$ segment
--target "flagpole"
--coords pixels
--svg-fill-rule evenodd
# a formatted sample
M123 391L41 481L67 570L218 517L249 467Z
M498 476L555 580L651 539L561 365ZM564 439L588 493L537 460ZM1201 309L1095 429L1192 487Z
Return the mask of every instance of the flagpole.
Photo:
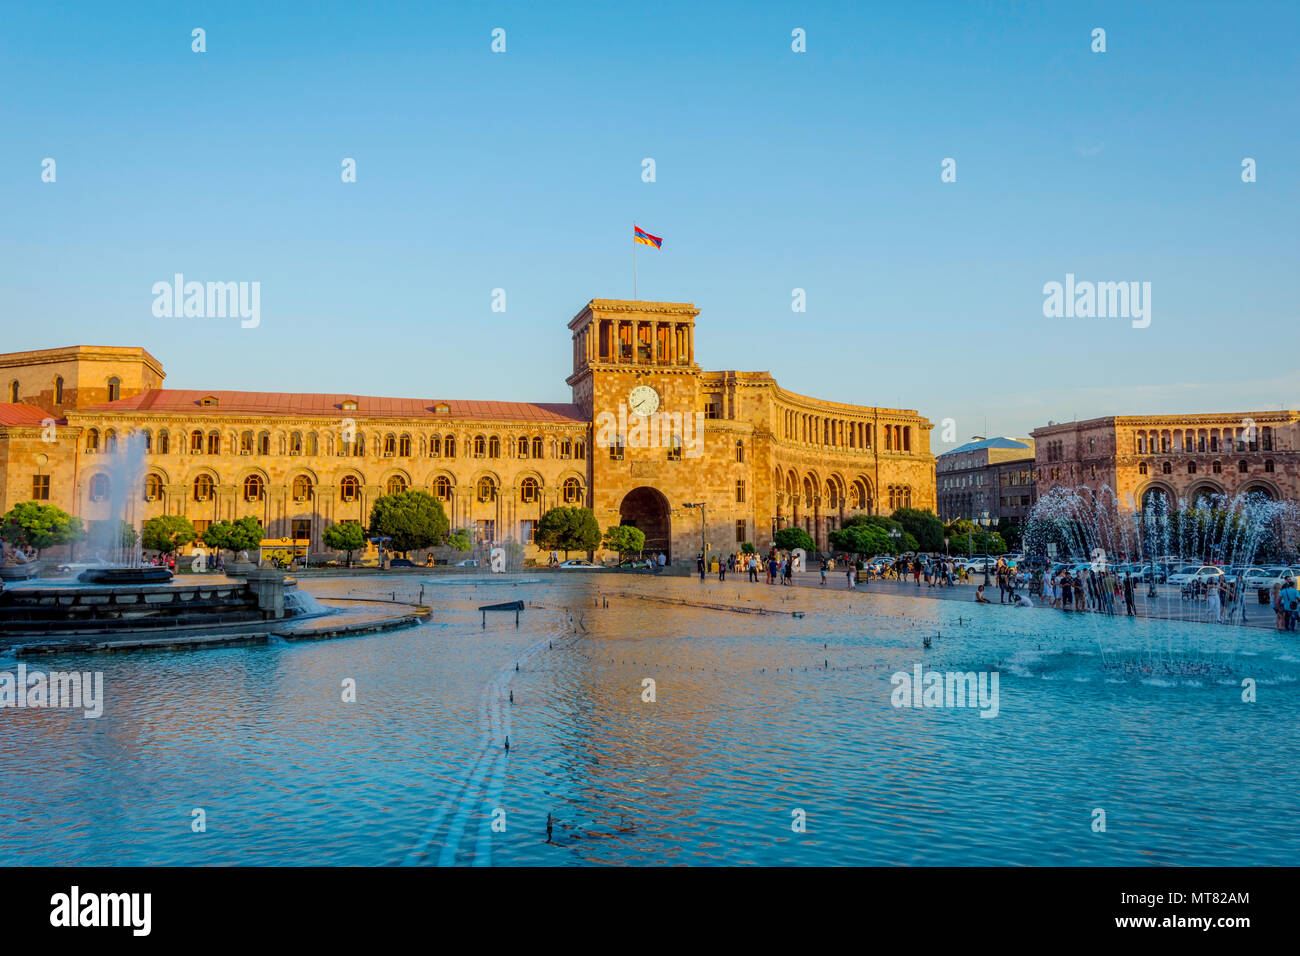
M636 241L636 225L634 219L634 242L633 246L634 254L634 302L637 298L637 282L636 259L636 247L638 243Z

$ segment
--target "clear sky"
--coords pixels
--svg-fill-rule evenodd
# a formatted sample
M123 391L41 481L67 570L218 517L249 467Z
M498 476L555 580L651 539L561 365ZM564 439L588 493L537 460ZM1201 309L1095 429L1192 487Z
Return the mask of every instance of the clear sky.
M591 297L632 297L632 220L664 239L662 251L639 250L639 297L698 305L697 356L705 367L771 371L785 388L832 400L916 408L936 422L956 418L956 441L1104 414L1300 407L1296 338L1300 268L1300 3L610 3L605 3L4 4L0 35L0 350L83 344L144 345L164 363L170 387L327 391L437 398L566 401L571 348L565 324ZM261 325L246 330L234 319L154 318L152 286L180 272L189 280L261 282ZM1078 280L1151 282L1151 326L1136 330L1128 319L1044 318L1044 283ZM344 157L357 160L357 183L340 181ZM192 28L205 29L207 53L192 53ZM1256 160L1257 182L1242 183L1242 158ZM941 162L955 159L957 182L941 183ZM492 29L506 30L506 53L492 53ZM791 311L792 289L805 289L807 312ZM791 51L793 29L805 29L807 53ZM1106 53L1091 52L1095 27L1106 29ZM44 158L56 160L56 182L41 182ZM656 182L642 182L643 158L656 160ZM506 312L491 311L493 289L506 290Z

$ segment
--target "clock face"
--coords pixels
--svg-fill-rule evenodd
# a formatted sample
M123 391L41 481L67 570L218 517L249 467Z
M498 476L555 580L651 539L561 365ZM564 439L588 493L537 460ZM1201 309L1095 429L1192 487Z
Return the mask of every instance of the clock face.
M653 414L659 407L660 401L659 396L655 389L646 385L641 385L636 387L630 392L628 402L629 408L635 413L643 417L647 417Z

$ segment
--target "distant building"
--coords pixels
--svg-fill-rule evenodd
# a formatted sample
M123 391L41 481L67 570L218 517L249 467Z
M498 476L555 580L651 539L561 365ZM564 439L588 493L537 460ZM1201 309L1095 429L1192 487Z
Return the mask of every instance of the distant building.
M1040 497L1056 486L1089 488L1096 493L1106 486L1113 490L1121 507L1131 510L1144 506L1152 496L1162 496L1172 503L1185 499L1190 505L1206 497L1254 492L1275 500L1300 498L1300 411L1290 410L1181 415L1113 416L1035 428L1037 489Z
M977 520L986 514L993 523L1005 518L1016 524L1021 524L1036 500L1033 471L1035 451L1035 439L996 437L968 443L938 456L936 460L937 493L940 517L946 522L958 519Z

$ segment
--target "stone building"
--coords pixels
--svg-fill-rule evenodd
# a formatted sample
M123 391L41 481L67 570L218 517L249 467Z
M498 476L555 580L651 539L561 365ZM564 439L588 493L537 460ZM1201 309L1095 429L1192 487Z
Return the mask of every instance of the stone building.
M1152 495L1162 496L1172 503L1185 499L1190 505L1208 496L1256 492L1275 500L1300 498L1300 411L1289 410L1187 415L1116 416L1067 423L1051 423L1032 432L1036 443L1035 467L1038 496L1057 486L1113 489L1122 508L1143 507Z
M345 393L309 394L163 388L163 367L143 348L75 347L0 355L0 382L6 390L0 409L0 513L25 500L49 501L89 521L109 519L114 495L110 453L136 432L148 451L135 515L184 514L201 530L213 521L254 515L272 538L308 539L318 553L323 529L337 521L365 521L377 497L405 489L425 489L443 501L453 529L467 528L480 542L514 540L530 544L539 516L556 505L587 505L603 527L626 522L645 530L648 549L666 551L672 560L693 561L703 539L713 551L735 551L743 541L766 547L777 527L802 526L824 547L828 534L852 514L935 507L934 460L929 450L930 423L915 411L833 403L784 391L767 372L704 371L694 357L695 307L689 304L593 299L569 324L573 347L570 403L544 403L384 398Z
M936 460L936 478L940 517L946 522L958 519L976 520L987 516L994 525L1003 518L1018 525L1023 523L1036 499L1033 476L1034 456L1034 439L996 437L969 442L938 456Z

